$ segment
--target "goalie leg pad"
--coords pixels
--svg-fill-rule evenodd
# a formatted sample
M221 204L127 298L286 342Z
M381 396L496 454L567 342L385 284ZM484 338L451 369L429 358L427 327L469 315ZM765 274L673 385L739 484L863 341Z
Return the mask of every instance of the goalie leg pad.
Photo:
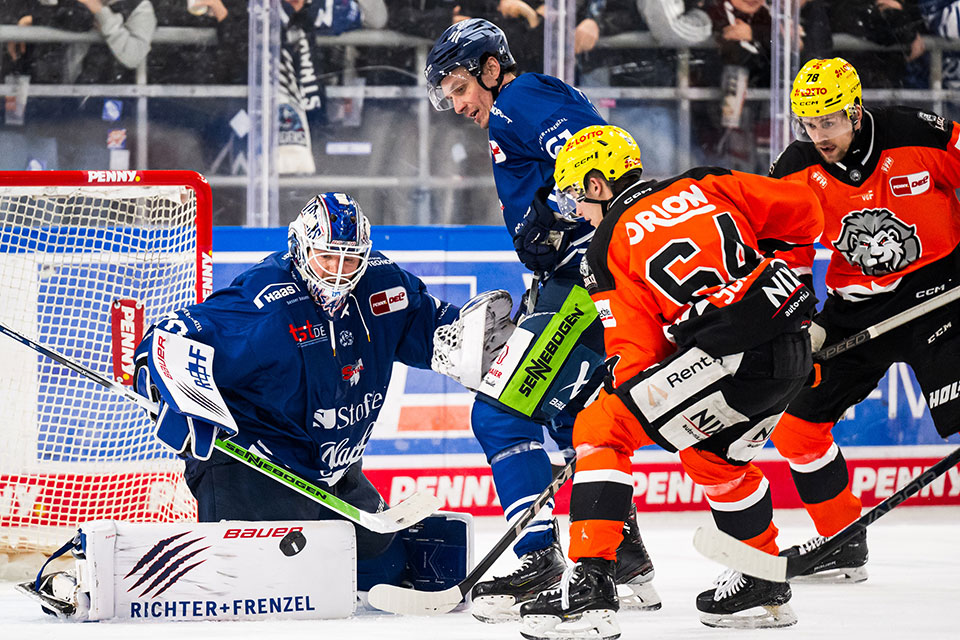
M225 522L211 523L132 523L103 520L83 524L79 530L76 571L67 576L43 576L31 595L40 599L44 607L72 620L229 620L346 618L353 614L356 604L356 542L352 524L342 521Z

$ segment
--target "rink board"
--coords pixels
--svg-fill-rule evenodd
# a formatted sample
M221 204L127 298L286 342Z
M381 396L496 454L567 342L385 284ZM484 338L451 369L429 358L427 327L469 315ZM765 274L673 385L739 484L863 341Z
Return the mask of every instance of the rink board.
M364 457L364 470L391 505L418 489L444 497L446 509L491 516L501 513L488 465L470 429L469 416L472 394L439 374L396 365L386 402ZM956 435L946 444L936 433L917 382L907 365L895 364L868 398L852 409L833 432L850 464L854 488L868 505L875 504L960 443ZM373 246L424 280L432 294L460 305L480 290L507 288L517 304L531 277L517 260L507 233L502 227L374 227ZM634 459L634 496L640 510L667 511L706 508L703 495L683 473L676 457L654 448L639 451ZM254 229L218 226L214 231L214 289L224 287L233 277L272 251L286 247L286 229ZM779 508L801 507L786 463L769 447L758 461L771 481L774 503ZM956 468L907 504L960 504L960 472ZM821 248L814 268L819 298L824 299L822 284L828 253ZM558 512L567 512L568 489L558 499Z

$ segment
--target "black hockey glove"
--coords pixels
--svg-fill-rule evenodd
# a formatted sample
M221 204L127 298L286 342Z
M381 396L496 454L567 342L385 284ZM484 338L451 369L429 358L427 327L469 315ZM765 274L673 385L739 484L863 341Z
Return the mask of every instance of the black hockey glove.
M523 219L515 228L513 240L514 246L520 260L531 271L548 271L554 267L566 248L568 241L566 232L576 227L576 223L559 220L546 200L553 189L553 181L540 188Z

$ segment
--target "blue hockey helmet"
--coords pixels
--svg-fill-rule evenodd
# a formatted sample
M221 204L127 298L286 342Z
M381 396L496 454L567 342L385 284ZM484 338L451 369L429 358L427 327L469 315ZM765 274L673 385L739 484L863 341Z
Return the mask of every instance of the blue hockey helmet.
M315 196L304 206L299 215L289 226L288 243L293 265L306 284L312 297L328 316L335 319L341 315L348 296L366 270L371 247L370 224L357 202L349 195L337 192L326 192Z
M495 57L503 68L515 66L515 60L509 49L505 34L498 26L482 18L471 18L456 23L447 28L438 39L428 54L424 73L428 88L428 94L435 109L441 111L452 109L452 101L445 97L440 87L443 78L461 66L479 79L482 72L481 66L488 54ZM481 86L497 93L494 89L484 86L481 81Z

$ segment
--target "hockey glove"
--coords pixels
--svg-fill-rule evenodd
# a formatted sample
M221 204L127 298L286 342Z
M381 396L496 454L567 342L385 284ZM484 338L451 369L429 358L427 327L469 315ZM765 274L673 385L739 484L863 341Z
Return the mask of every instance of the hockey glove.
M237 428L212 378L213 348L190 339L160 330L151 330L138 348L136 356L135 385L136 392L158 404L155 428L155 436L179 455L206 461L211 456L214 445L222 430L227 438L236 435ZM159 373L158 362L165 372Z
M577 223L571 223L559 219L547 200L553 189L553 182L540 188L524 217L514 230L513 244L520 260L531 271L548 271L556 265L567 244L566 232L574 228Z
M480 293L465 304L461 309L458 318L449 324L439 326L434 333L433 354L430 368L452 378L469 389L476 390L494 361L516 327L510 319L512 299L509 293L503 290L494 290Z

